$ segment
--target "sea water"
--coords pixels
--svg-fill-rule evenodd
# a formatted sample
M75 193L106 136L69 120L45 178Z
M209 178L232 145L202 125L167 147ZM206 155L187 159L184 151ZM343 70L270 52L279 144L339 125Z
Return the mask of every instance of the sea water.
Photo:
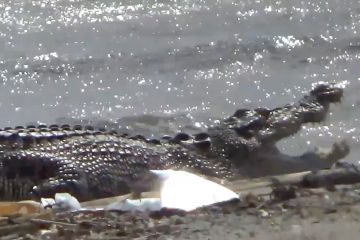
M89 122L98 125L104 125L154 137L164 134L172 134L180 130L196 132L233 113L236 108L275 107L296 101L309 91L315 83L322 81L339 83L345 87L345 96L342 103L331 107L330 115L323 124L308 124L295 136L279 142L279 148L290 154L299 154L316 146L326 147L339 140L346 139L352 148L348 161L358 162L360 99L360 5L358 0L330 0L326 1L274 0L221 1L211 0L131 0L126 1L104 0L10 0L0 3L0 127L41 123Z

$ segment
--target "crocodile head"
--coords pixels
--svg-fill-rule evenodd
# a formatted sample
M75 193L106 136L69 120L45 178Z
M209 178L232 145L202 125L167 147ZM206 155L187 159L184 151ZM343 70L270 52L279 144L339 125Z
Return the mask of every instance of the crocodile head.
M335 84L326 84L322 83L314 88L309 94L305 96L297 102L273 109L259 108L253 110L245 109L239 109L231 116L220 122L215 126L208 129L207 133L201 134L201 138L197 141L197 136L190 140L195 149L200 149L203 154L209 157L228 160L228 162L242 165L243 162L249 163L251 158L255 162L262 158L267 158L266 154L275 158L280 158L284 156L276 147L276 143L280 140L295 134L307 123L318 123L324 120L329 109L330 103L335 103L340 102L343 96L343 89ZM347 155L346 150L341 155L342 156ZM189 142L189 136L185 140Z

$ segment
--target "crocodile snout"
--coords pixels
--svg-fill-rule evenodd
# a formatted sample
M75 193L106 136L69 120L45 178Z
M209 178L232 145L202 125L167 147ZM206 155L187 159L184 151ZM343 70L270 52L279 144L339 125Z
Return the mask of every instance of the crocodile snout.
M324 102L333 103L340 102L342 97L343 97L343 88L340 87L334 84L321 84L317 86L310 92L311 96L314 96L320 102Z

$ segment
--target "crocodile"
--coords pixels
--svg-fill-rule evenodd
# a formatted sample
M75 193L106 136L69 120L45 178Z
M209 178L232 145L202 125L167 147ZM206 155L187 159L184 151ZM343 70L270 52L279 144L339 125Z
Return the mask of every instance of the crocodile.
M343 96L343 89L335 84L322 83L317 86L307 95L295 103L272 109L263 108L249 109L239 109L231 116L217 122L206 131L191 135L181 132L172 137L166 136L160 139L148 139L140 135L132 136L115 131L79 125L48 125L8 127L0 130L0 200L16 200L51 197L58 192L68 192L82 201L151 189L156 181L150 169L181 169L197 173L210 178L227 179L252 178L262 176L328 168L349 153L349 147L345 141L336 142L329 149L323 150L314 149L299 156L291 156L281 153L275 144L280 140L295 134L307 123L319 123L325 119L331 103L340 103Z

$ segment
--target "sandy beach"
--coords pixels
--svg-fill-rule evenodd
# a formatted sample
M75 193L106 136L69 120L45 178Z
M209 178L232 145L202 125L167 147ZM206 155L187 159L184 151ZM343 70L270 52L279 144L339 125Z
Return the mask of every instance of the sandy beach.
M0 229L1 239L275 239L288 240L303 239L317 240L328 239L358 239L360 228L359 224L360 216L360 185L349 185L345 186L338 186L335 190L329 191L321 188L317 189L299 189L295 188L287 189L283 195L260 195L248 193L242 196L241 201L233 201L202 208L189 213L165 209L158 212L147 213L133 212L124 213L117 211L91 211L59 214L45 218L34 215L21 217L17 216L2 219Z

